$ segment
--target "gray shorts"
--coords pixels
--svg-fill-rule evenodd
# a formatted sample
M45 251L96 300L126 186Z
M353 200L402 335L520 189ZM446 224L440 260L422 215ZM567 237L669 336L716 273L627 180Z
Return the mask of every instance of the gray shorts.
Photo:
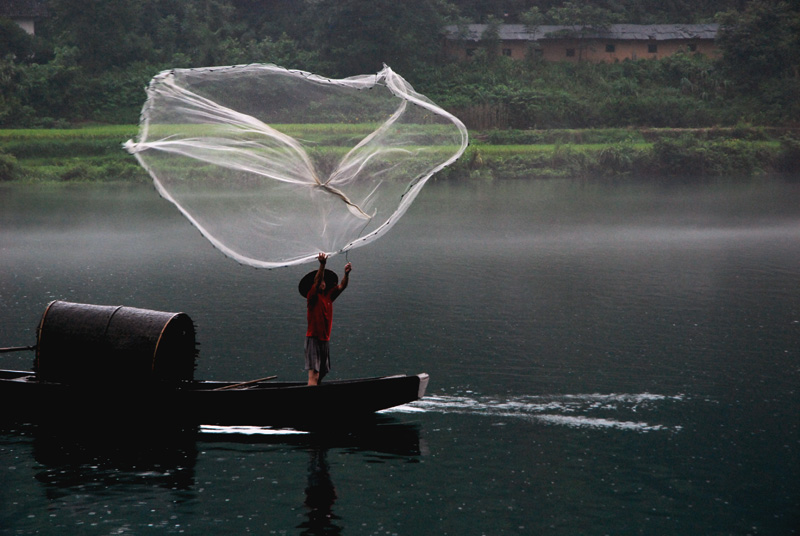
M305 370L311 370L318 371L321 377L328 373L331 367L330 364L329 341L323 341L316 338L307 336L305 343Z

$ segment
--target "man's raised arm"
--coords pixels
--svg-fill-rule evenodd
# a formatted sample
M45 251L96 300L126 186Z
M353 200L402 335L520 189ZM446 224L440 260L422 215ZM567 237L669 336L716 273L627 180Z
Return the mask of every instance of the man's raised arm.
M324 281L324 273L327 257L324 253L320 252L318 255L319 267L317 272L315 275L313 283L313 287L315 291L319 291L319 288L322 281Z
M352 269L351 263L347 263L344 268L344 275L340 283L335 287L334 292L332 296L332 300L336 298L342 292L347 288L349 281L349 274Z

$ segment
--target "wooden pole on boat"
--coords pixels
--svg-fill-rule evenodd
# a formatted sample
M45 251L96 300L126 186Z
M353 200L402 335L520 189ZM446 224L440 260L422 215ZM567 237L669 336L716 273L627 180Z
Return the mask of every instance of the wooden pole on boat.
M21 351L26 351L35 350L36 346L32 346L16 347L0 348L0 353L5 353Z
M218 391L237 388L253 384L260 383L259 382L271 380L278 377L274 375L258 379L240 383L222 387L212 389L212 391Z

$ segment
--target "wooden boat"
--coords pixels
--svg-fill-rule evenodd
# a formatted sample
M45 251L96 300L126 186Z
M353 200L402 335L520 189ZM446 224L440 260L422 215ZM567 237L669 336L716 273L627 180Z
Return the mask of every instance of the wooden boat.
M327 381L316 387L297 382L271 382L247 383L208 381L160 381L139 385L120 384L112 382L61 382L42 380L32 371L0 370L0 402L2 409L2 419L23 422L61 421L87 421L108 422L113 421L162 422L186 425L214 424L263 426L267 425L310 426L326 424L340 425L363 420L376 412L415 401L424 395L429 379L427 374L406 375Z
M55 301L47 306L38 328L36 346L23 349L36 349L34 371L0 370L0 418L31 422L50 421L76 422L94 419L109 422L138 420L147 423L158 421L191 425L207 424L234 425L312 425L353 421L386 409L414 401L424 396L429 378L427 374L406 375L327 381L318 386L309 386L304 382L278 382L264 381L236 382L196 381L193 376L197 356L194 325L187 315L118 306L106 306Z

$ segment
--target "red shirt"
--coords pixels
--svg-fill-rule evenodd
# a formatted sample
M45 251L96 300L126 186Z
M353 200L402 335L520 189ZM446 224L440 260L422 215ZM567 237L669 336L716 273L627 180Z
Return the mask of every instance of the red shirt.
M310 289L307 295L307 313L308 327L306 336L314 337L323 341L329 341L332 327L332 316L333 312L331 294L333 290L323 293L318 293L316 285Z

